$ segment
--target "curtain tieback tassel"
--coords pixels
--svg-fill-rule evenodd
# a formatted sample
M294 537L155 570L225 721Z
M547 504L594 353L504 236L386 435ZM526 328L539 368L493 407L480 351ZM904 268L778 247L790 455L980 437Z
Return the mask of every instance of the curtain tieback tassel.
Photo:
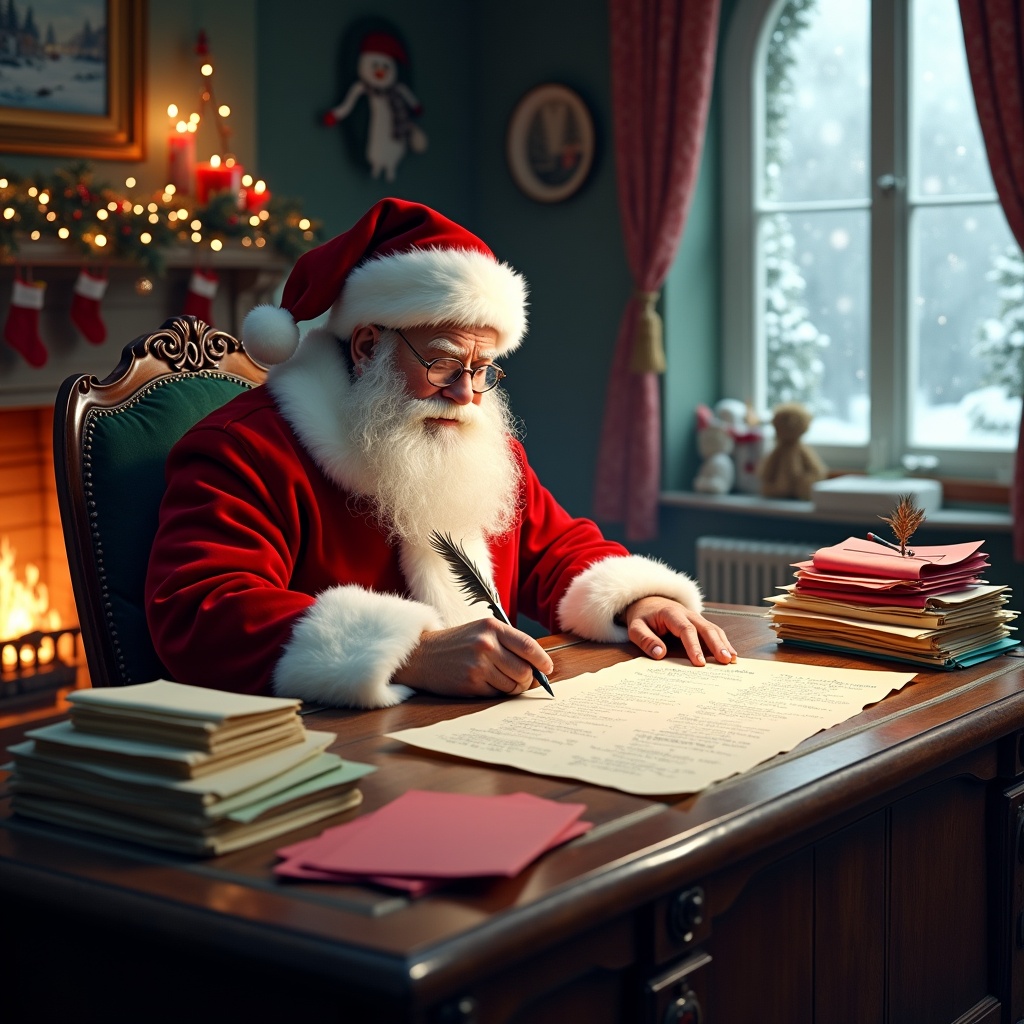
M633 294L640 304L636 334L630 362L630 371L636 373L664 373L666 369L666 359L663 338L663 322L655 306L661 291L647 292L638 290Z

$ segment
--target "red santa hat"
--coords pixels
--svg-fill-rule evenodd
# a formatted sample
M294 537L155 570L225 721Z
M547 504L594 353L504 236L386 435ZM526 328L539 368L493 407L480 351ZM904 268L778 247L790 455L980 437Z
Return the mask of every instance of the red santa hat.
M405 48L397 38L389 33L379 31L369 33L362 39L359 49L359 53L373 53L388 56L398 63L404 65L408 65L408 58Z
M497 355L517 349L526 331L527 288L524 279L506 263L499 263L489 248L471 232L426 206L389 197L376 203L350 230L300 256L286 282L280 307L265 305L252 309L243 322L242 338L247 351L262 364L271 365L288 360L299 344L298 322L314 318L329 311L326 328L341 338L349 338L357 326L374 324L395 328L448 324L464 327L489 326L497 331Z

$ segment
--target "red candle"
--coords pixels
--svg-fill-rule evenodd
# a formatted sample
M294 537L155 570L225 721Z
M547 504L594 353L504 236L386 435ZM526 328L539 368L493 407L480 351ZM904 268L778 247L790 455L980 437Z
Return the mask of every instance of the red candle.
M244 198L244 206L247 211L256 212L263 208L269 201L271 197L271 193L264 182L260 180L253 185L243 190Z
M174 185L177 195L188 195L192 190L192 182L195 169L195 135L189 131L181 132L176 130L171 132L168 138L168 182Z
M199 205L205 205L214 193L229 191L240 196L243 167L231 159L222 162L215 156L210 162L199 164L196 168L196 200Z

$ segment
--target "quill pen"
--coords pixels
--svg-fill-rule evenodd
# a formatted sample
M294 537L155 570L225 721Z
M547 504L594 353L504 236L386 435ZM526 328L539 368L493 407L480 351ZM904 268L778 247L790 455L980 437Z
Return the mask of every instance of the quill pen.
M472 603L483 603L488 605L494 617L506 624L512 625L507 614L501 606L498 596L469 557L463 547L452 539L450 535L443 535L435 531L430 534L430 542L433 549L445 559L463 594L470 598ZM545 674L533 666L533 676L549 694L554 696L553 691Z

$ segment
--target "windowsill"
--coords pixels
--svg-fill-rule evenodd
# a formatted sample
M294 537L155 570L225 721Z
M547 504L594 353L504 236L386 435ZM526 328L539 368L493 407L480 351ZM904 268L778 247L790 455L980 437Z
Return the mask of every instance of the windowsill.
M715 495L681 491L671 491L660 494L661 506L725 511L738 514L795 520L865 524L877 523L877 516L858 512L842 514L831 511L816 511L811 501L771 499L749 494ZM1008 511L988 508L983 509L951 507L930 513L920 529L937 528L973 528L982 527L991 532L1009 533L1012 528L1012 519Z

